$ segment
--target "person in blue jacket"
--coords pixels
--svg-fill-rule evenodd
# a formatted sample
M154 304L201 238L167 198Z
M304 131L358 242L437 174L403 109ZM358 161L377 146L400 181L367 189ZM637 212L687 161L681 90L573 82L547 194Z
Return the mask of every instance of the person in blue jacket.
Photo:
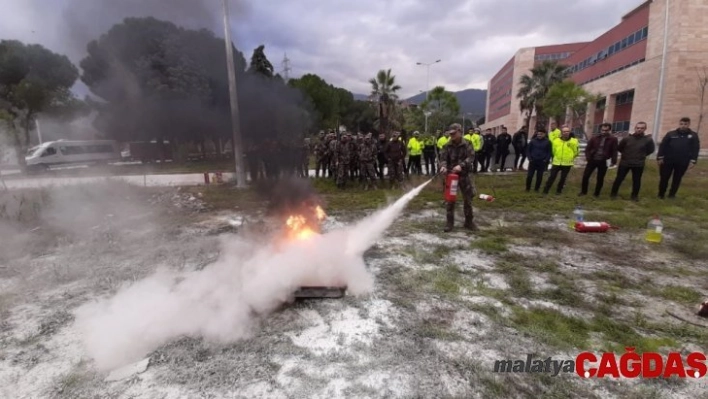
M542 182L544 172L548 169L548 165L552 154L552 146L545 129L539 128L534 136L529 142L527 148L527 156L529 163L526 181L526 192L530 191L534 175L536 175L536 180L534 188L535 192L539 192Z

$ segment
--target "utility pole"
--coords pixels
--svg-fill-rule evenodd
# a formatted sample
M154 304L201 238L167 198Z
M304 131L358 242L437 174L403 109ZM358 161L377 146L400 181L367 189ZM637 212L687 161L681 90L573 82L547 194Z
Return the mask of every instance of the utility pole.
M232 137L234 158L235 162L236 184L236 188L247 188L244 163L239 110L238 102L236 80L236 73L235 69L230 27L228 3L229 0L222 0L226 51L227 63L227 70L229 81L230 105L232 128Z
M290 66L290 59L288 58L286 53L285 52L284 57L284 58L282 62L283 68L283 77L286 83L289 81L289 73L292 69Z
M654 127L652 137L655 143L658 143L658 136L660 132L662 119L661 117L661 113L663 105L664 89L664 82L665 78L668 43L669 15L669 0L666 0L665 7L664 24L662 57L661 62L659 83L657 99L654 121ZM659 152L656 152L652 155L656 156Z
M40 146L43 142L42 137L40 124L39 117L37 117L35 121L37 134L38 135L38 139Z
M437 63L441 62L441 60L439 59L435 61L430 63L425 63L417 62L416 65L419 65L426 66L427 71L426 74L426 101L428 100L429 90L429 74L430 66Z

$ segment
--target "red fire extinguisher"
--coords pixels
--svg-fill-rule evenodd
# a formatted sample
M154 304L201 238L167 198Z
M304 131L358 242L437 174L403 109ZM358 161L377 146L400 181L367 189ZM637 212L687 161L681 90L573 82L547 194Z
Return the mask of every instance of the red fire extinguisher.
M614 227L605 222L576 222L574 228L575 226L575 231L580 232L598 232L600 233L605 232Z
M456 202L457 192L458 188L459 176L455 173L451 173L447 175L445 183L445 188L444 195L445 201L450 202Z

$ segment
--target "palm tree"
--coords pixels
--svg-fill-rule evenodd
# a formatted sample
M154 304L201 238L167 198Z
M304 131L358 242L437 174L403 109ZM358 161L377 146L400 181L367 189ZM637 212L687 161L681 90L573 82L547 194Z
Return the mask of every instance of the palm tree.
M379 131L382 133L388 134L389 126L389 117L393 111L393 109L396 105L396 101L399 97L395 93L402 88L395 83L395 76L391 74L391 69L386 70L379 70L375 78L370 79L369 82L372 86L371 96L379 101L378 116L379 114Z
M456 96L451 92L446 91L444 86L436 86L430 93L427 99L421 104L421 108L425 111L430 111L433 115L429 118L431 130L439 128L446 129L447 125L457 120L460 113L460 106Z
M555 61L551 61L547 60L531 69L529 74L524 74L519 80L520 87L516 98L520 100L520 110L527 113L526 123L528 129L532 113L535 111L537 118L537 122L541 122L545 124L548 116L544 114L543 101L550 87L565 80L569 76L569 72L566 66Z

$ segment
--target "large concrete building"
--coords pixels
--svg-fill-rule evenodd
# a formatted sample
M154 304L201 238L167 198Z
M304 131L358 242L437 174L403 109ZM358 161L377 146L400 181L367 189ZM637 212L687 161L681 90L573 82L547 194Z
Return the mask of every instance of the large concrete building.
M611 122L616 132L631 131L637 122L646 121L650 132L656 131L658 140L667 132L677 127L680 117L687 116L692 120L691 127L696 130L701 112L708 113L708 90L704 110L700 109L699 75L708 70L708 0L648 0L624 16L619 24L590 42L520 49L488 83L488 88L485 123L482 127L498 131L503 125L513 132L523 126L525 117L520 111L518 94L521 79L534 65L547 59L558 60L569 68L571 79L592 93L603 96L599 103L589 104L583 121L574 121L573 129L587 133L596 131L600 123ZM708 121L704 121L700 129L701 147L708 148ZM659 89L663 82L663 92Z

